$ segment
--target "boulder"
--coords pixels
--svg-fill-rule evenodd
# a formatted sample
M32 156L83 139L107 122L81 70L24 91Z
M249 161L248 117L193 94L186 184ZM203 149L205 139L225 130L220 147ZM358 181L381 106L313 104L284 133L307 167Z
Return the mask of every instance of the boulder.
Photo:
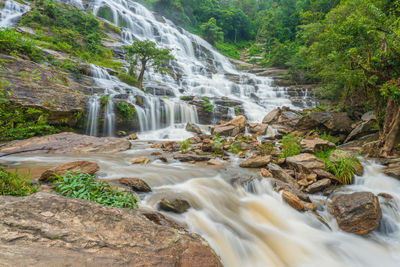
M166 199L162 199L158 204L158 208L161 210L171 212L180 214L185 212L190 208L190 204L185 200L179 199L175 199L171 201L170 201Z
M178 142L174 141L166 141L161 144L161 149L164 151L171 152L175 152L179 151L181 146Z
M136 164L145 165L149 163L150 161L151 160L147 157L139 157L135 158L132 158L130 161L131 164Z
M12 154L28 152L35 152L56 154L67 153L86 153L90 152L111 153L127 150L131 148L131 143L127 140L123 138L105 137L99 137L89 136L68 132L40 137L34 137L23 140L15 140L1 146L0 151L0 155L4 156Z
M137 140L138 138L138 136L136 134L132 134L128 136L127 139L130 140Z
M245 168L260 168L268 166L268 165L271 161L271 155L267 155L265 156L259 156L251 158L248 159L241 163L240 162L240 167Z
M222 123L213 127L211 132L213 133L211 134L218 134L222 136L235 136L240 133L244 132L247 122L247 121L245 117L246 116L240 115L228 122Z
M387 166L382 170L384 174L385 174L392 177L400 180L400 162L396 162L398 163L392 163Z
M265 116L262 122L264 124L268 124L272 122L277 120L278 119L281 112L281 110L278 106L278 108L276 108L269 113Z
M367 122L372 120L376 120L376 115L375 117L374 111L369 111L362 115L361 119L363 120L361 121Z
M27 197L18 197L0 196L0 227L1 231L0 248L0 261L2 266L85 266L89 267L114 266L222 266L218 256L212 250L205 240L195 233L187 232L163 222L158 223L142 214L141 210L130 210L112 207L105 207L89 201L64 197L54 194L41 192Z
M332 149L336 148L336 145L326 140L325 140L318 138L306 138L301 141L301 152L304 153L317 153L325 150Z
M320 179L330 179L332 181L336 181L340 183L342 183L342 181L340 180L331 173L326 171L322 169L313 169L313 173L317 174L317 178Z
M193 161L197 162L204 161L208 161L212 159L214 157L207 155L200 155L189 153L187 154L182 154L174 155L174 159L183 162L188 162Z
M308 194L305 193L296 189L295 189L288 184L283 182L280 180L273 178L268 178L268 181L270 181L273 188L278 192L282 190L286 190L291 192L296 195L296 196L302 200L307 202L311 202L310 198L309 198Z
M314 155L308 153L304 153L298 155L286 158L286 163L288 167L299 172L304 173L311 173L313 169L324 169L325 167L325 163Z
M118 182L131 188L133 191L138 192L150 192L152 191L150 186L143 180L139 178L125 178L125 177L119 179Z
M370 121L363 122L356 127L356 128L352 130L345 140L344 143L346 143L355 139L358 139L364 136L378 132L378 128L377 130L376 125L377 122L374 120L368 120Z
M261 176L264 177L273 177L272 173L266 169L264 168L263 167L260 171Z
M282 198L293 208L299 211L303 210L304 209L304 205L302 201L293 193L287 190L283 190L282 194Z
M252 133L258 135L265 135L267 131L268 127L268 124L258 123L250 123L248 124L250 133Z
M199 126L193 123L189 122L188 122L185 129L186 129L186 131L192 132L198 134L202 134L202 132Z
M207 161L208 166L209 165L218 166L222 166L225 164L221 161L216 159L211 159Z
M268 170L272 173L273 177L291 186L292 188L296 189L300 188L299 187L295 179L290 175L283 169L279 166L275 164L272 163L268 165Z
M365 234L377 228L382 217L382 213L378 198L373 194L369 192L358 192L350 194L339 194L334 196L328 207L328 211L335 217L340 229L347 232L357 234Z
M322 191L323 190L328 187L331 183L331 180L329 179L321 179L323 180L318 180L318 181L312 184L307 187L306 192L310 193L311 194Z
M212 134L217 134L221 136L235 136L240 133L240 132L239 128L232 125L216 125L212 130Z
M352 122L345 112L312 112L306 115L299 119L295 126L296 129L302 131L307 131L312 130L318 128L322 129L326 129L331 132L335 134L344 133L350 133L352 129Z
M54 168L49 169L42 173L42 174L39 180L42 182L51 182L57 179L57 176L63 176L69 172L74 173L86 173L92 175L94 175L97 171L101 170L100 169L99 165L95 162L87 161L73 161L75 162L71 162L60 165Z

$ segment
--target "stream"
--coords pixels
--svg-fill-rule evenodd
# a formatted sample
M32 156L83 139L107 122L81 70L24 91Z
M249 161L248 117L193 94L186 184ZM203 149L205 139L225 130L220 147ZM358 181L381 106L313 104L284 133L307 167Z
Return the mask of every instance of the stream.
M283 201L279 193L275 192L267 179L253 181L244 187L231 185L232 178L251 176L257 174L251 170L238 168L238 158L232 158L230 164L220 167L211 167L206 165L190 164L173 161L166 163L157 160L145 165L130 165L129 160L134 157L147 156L158 150L150 148L150 143L142 141L134 141L132 150L111 154L81 154L59 155L23 154L1 158L0 164L22 170L31 168L33 172L38 167L51 167L73 160L95 160L100 166L99 179L115 179L123 177L141 177L154 189L152 193L141 195L140 208L157 209L157 202L167 196L186 199L193 207L181 215L165 212L161 213L187 226L189 230L198 233L206 239L221 258L224 265L229 267L260 266L399 266L400 258L400 182L381 173L381 166L371 161L364 161L365 172L363 176L356 178L354 185L339 188L337 192L349 193L359 191L370 191L377 195L382 192L391 194L393 199L380 198L383 215L379 228L365 236L359 236L341 231L338 227L335 220L325 209L328 197L313 195L311 200L319 207L317 211L333 229L331 230L322 223L311 213L299 213Z

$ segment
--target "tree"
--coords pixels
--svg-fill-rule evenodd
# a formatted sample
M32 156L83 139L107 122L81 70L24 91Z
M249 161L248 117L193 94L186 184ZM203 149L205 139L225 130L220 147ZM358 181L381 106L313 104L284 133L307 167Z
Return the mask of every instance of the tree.
M213 45L216 43L214 42L219 42L219 41L223 42L224 36L224 35L221 28L217 26L216 19L214 18L210 18L208 22L201 25L202 35L207 41Z
M145 71L148 67L152 67L158 72L162 74L170 73L172 71L167 67L164 66L171 60L173 60L176 58L170 54L171 50L169 49L165 49L157 48L155 43L151 41L147 40L142 41L136 40L132 45L125 48L126 52L127 52L126 57L127 60L130 65L129 70L129 74L133 75L135 70L138 63L142 64L141 65L140 73L138 79L138 88L143 90L143 80Z

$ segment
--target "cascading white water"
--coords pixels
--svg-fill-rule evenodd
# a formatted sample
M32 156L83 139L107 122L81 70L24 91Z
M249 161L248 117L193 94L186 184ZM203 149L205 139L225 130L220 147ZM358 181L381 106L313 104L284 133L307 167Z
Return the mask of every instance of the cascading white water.
M88 104L88 116L86 130L86 134L93 136L97 136L98 134L98 125L100 109L100 100L98 95L96 94L95 94L89 99Z
M12 0L6 0L2 9L0 9L0 27L10 27L15 25L19 20L21 16L29 10L29 6L25 5L22 4Z

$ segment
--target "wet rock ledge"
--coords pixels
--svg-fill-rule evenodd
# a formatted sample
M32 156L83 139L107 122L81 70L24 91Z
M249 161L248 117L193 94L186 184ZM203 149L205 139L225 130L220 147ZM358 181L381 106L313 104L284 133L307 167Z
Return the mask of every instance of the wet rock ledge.
M0 197L0 265L9 267L28 266L153 266L222 266L219 258L204 240L197 234L186 232L175 226L148 219L154 217L137 210L128 210L116 208L105 207L95 203L83 200L72 199L49 193L42 192L26 197Z

